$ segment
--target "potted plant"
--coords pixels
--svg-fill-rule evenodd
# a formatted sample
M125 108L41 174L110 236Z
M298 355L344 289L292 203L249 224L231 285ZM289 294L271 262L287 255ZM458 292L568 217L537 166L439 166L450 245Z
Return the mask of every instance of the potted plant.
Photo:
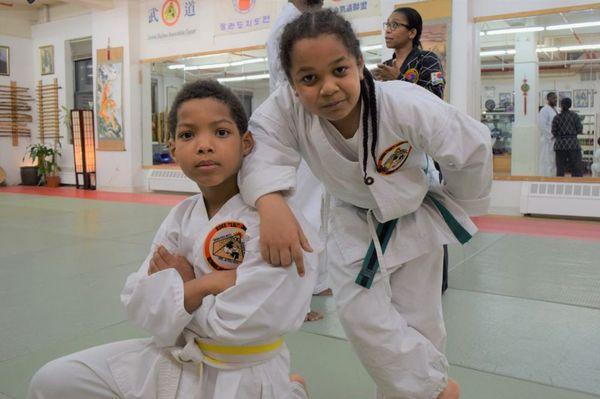
M60 148L60 143L58 143L53 147L49 147L43 143L39 143L34 145L29 145L27 148L27 153L23 159L28 155L34 164L37 164L38 171L38 175L40 179L39 185L45 184L50 187L58 187L60 184L60 178L59 173L61 169L58 163L58 159L61 155Z

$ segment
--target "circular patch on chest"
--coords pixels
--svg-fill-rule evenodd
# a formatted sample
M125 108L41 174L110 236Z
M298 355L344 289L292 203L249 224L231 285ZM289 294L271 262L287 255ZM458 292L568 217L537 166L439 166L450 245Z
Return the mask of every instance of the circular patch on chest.
M404 163L407 159L413 147L406 141L402 141L388 148L382 153L377 162L377 169L378 173L386 175L397 171Z
M416 68L411 68L404 73L404 79L409 82L413 83L417 83L419 79L419 73Z
M243 223L235 221L227 221L216 226L209 232L205 239L204 246L204 251L205 257L209 265L217 270L231 270L236 268L242 263L245 253L245 248L243 238L247 229Z

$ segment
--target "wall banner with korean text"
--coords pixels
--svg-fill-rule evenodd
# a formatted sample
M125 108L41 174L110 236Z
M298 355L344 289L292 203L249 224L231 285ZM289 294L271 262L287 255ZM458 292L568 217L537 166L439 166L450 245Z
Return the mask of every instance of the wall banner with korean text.
M380 4L380 0L324 0L324 7L330 8L338 12L347 19L371 17L381 17Z
M265 29L269 29L272 22L276 19L280 2L271 0L220 0L214 4L215 9L216 25L214 29L215 35L226 35L243 33Z
M178 40L187 38L196 35L200 24L200 19L198 13L198 0L145 0L141 7L141 24L142 40L153 41L157 42L172 39Z

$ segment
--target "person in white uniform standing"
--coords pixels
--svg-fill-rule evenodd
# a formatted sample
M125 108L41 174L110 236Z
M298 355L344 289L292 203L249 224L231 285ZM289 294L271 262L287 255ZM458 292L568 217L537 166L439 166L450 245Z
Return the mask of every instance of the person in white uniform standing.
M593 177L600 177L600 136L597 140L598 147L595 151L593 155L593 162L591 166L591 173Z
M271 93L282 85L287 83L287 79L280 62L279 49L281 35L285 26L305 12L319 10L323 5L323 0L289 0L272 27L266 44L268 56L269 78L269 87ZM314 176L304 161L302 161L297 172L297 184L296 189L289 199L290 203L301 210L309 222L322 231L323 235L328 234L326 221L321 220L324 215L322 208L325 201L325 193L323 185ZM327 271L326 267L327 259L325 250L320 256L317 279L313 294L318 295L331 295L327 280ZM319 320L324 316L318 312L312 311L306 317L307 321Z
M259 257L259 218L256 210L246 205L239 194L237 176L244 157L253 149L253 138L247 130L247 120L241 103L231 91L215 81L196 81L183 87L174 101L169 118L171 154L186 175L199 185L202 194L188 198L172 209L155 236L151 252L138 271L129 276L120 296L130 320L151 334L152 338L123 341L92 348L52 361L40 369L31 381L28 397L32 399L130 398L151 399L195 398L210 399L308 398L301 376L289 377L290 359L281 335L299 328L308 309L316 273L317 251L303 262L304 278L297 275L296 270L272 267ZM312 230L309 224L300 217L302 228ZM312 231L311 239L318 240L318 232Z
M552 122L555 116L559 114L556 108L557 102L557 96L555 92L549 92L546 97L547 102L538 114L538 125L540 133L539 148L539 174L542 176L556 176L556 157L554 149L554 145L555 139L551 132Z
M364 64L359 42L348 21L330 9L304 14L285 27L281 40L281 63L290 83L280 87L253 113L249 126L257 143L240 172L240 192L246 202L257 207L261 222L261 253L264 259L275 265L302 264L303 251L311 251L310 239L302 230L282 194L294 189L296 169L302 157L335 199L330 221L333 234L327 242L328 270L339 317L351 345L377 386L379 398L434 399L459 398L461 388L447 376L448 362L443 352L446 336L441 306L442 244L468 241L477 230L469 215L485 214L489 206L492 177L492 159L489 129L417 85L399 81L375 82ZM438 161L444 176L443 185L428 176L427 154Z

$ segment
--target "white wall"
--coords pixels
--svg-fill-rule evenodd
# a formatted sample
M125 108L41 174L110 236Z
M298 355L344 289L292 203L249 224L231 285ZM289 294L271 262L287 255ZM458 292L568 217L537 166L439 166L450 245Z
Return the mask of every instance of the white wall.
M5 35L15 37L31 38L31 25L36 22L38 13L34 10L10 10L5 7L0 7L0 35Z
M56 77L59 86L58 97L59 106L72 104L73 93L68 89L73 87L73 75L70 56L69 41L75 39L92 36L91 28L92 20L89 14L68 18L35 25L31 27L32 37L30 51L33 62L31 77L33 87L42 79L43 84L51 84ZM62 169L61 177L62 183L75 184L73 147L69 142L67 128L61 124L60 128L62 155L60 163ZM48 45L54 45L54 75L41 75L39 47ZM37 126L38 114L36 109L34 113L35 131L35 137L34 142L39 142L37 138L39 134ZM47 140L47 145L51 142Z
M16 81L18 86L30 88L29 93L34 98L36 93L33 90L33 64L31 48L32 44L31 39L0 35L0 45L7 46L10 48L10 76L0 76L0 85L9 85L11 81ZM27 145L31 143L31 139L24 137L19 137L19 144L16 148L12 146L12 138L8 137L0 137L0 166L4 169L7 174L7 184L12 185L21 183L20 173L20 169ZM32 131L32 136L36 135L37 129L34 123L27 124ZM32 110L30 114L34 114L35 103L31 102ZM25 163L29 165L30 161Z
M501 214L516 215L520 214L520 200L522 181L510 181L494 180L492 186L491 194L490 213L493 214Z
M97 151L96 155L97 169L97 185L99 189L130 191L143 187L142 161L141 148L142 144L141 127L142 123L141 112L141 101L139 55L138 2L129 2L125 0L118 0L114 9L107 11L94 11L92 15L92 28L94 63L94 72L97 64L96 51L107 47L109 37L111 47L123 47L123 95L122 99L125 151ZM94 88L96 84L96 74L94 74Z
M156 32L156 26L148 25L148 9L155 7L160 7L160 2L156 0L139 1L140 7L140 55L141 59L164 57L187 54L256 46L265 44L270 30L267 28L246 33L220 35L215 30L216 21L219 17L213 2L203 1L196 1L196 15L187 22L183 16L173 28L164 28L160 32L164 33L196 29L194 34L176 36L175 38L147 39L150 35ZM363 32L381 30L382 19L378 16L374 17L357 18L352 21L354 27L357 32ZM271 20L271 24L286 4L288 0L268 0L273 5L274 14ZM245 18L233 16L232 20L241 19Z

